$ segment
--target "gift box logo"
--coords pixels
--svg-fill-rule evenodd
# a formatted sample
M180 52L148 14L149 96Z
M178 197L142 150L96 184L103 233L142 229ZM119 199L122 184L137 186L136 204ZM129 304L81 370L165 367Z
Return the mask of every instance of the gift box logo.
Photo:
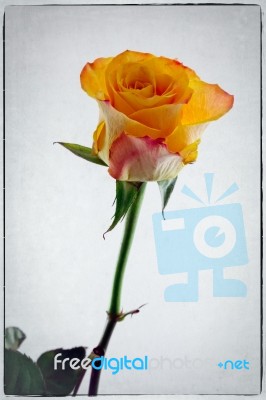
M248 259L242 209L239 203L211 205L213 174L205 174L206 187L209 204L202 207L166 212L164 220L162 213L153 214L153 225L159 273L164 275L182 273L187 272L189 281L185 284L175 284L166 288L164 297L167 302L186 302L198 301L198 275L200 270L213 269L213 297L245 297L247 290L244 283L236 279L227 279L223 277L224 268L244 265L248 263ZM238 186L234 183L216 200L214 204L219 202L238 190ZM185 185L181 191L188 196L204 204L202 200Z

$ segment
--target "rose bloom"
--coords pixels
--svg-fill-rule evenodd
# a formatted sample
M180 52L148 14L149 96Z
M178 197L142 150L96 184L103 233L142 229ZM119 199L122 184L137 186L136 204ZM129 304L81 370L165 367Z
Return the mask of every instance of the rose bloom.
M98 101L100 112L99 124L94 134L93 150L109 167L109 173L115 179L125 181L161 181L175 178L183 166L196 160L200 138L208 122L219 118L232 108L233 102L233 96L227 93L215 84L209 84L201 81L194 71L177 61L163 57L157 57L151 54L132 51L126 51L114 57L97 59L92 63L87 63L81 73L81 84L86 93Z

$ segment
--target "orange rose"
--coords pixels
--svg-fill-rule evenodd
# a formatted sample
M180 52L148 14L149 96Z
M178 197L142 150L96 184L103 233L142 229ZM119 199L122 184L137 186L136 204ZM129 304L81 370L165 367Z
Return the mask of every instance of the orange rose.
M195 161L197 157L197 150L201 135L208 122L219 118L232 108L233 102L233 97L221 89L218 85L210 84L201 81L194 71L184 66L180 62L163 57L157 57L151 54L131 51L126 51L114 57L97 59L92 63L87 63L81 73L81 86L89 95L97 100L100 108L100 118L98 126L94 134L93 150L109 167L109 174L117 180L126 181L161 181L175 178L183 165Z

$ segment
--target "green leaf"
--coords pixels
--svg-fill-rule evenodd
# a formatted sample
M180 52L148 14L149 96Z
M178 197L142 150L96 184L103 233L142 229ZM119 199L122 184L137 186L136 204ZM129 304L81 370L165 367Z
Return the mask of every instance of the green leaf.
M162 213L164 219L164 210L167 204L175 186L176 180L177 182L177 176L176 178L168 180L159 181L157 182L159 187L160 192L162 201Z
M54 142L61 145L65 148L72 152L74 154L84 159L93 163L98 164L103 166L107 166L107 164L96 155L94 154L93 153L92 149L78 144L65 143L61 142Z
M104 235L112 230L118 223L120 221L124 218L128 210L135 200L140 189L143 183L141 182L129 182L116 180L116 197L115 201L116 205L116 208L113 221L111 225L108 230L104 234Z
M26 396L31 395L45 395L46 393L45 384L41 373L38 367L31 359L17 351L9 350L5 350L4 369L4 390L6 395L22 395Z
M13 350L17 350L23 341L25 340L26 336L22 330L16 327L7 327L5 330L5 348L8 349Z
M63 395L65 396L70 394L76 385L80 376L82 372L82 368L76 369L71 368L69 364L70 360L75 358L81 361L85 358L86 353L84 347L78 347L67 350L64 350L60 348L46 352L41 355L37 361L37 365L38 365L41 371L44 378L48 394L54 396ZM63 364L59 362L67 358L70 359ZM55 367L55 356L58 355L57 359L56 368ZM81 363L77 363L77 367L78 365ZM61 354L59 357L59 352Z

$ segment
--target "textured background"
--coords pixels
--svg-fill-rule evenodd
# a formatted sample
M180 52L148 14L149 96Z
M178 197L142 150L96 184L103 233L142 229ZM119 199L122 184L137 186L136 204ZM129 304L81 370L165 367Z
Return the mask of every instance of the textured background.
M119 357L125 354L134 357L147 355L152 358L201 360L201 368L194 367L151 369L145 372L128 372L112 376L109 371L102 375L100 393L259 393L260 257L259 253L260 231L259 199L260 181L259 144L260 140L260 109L259 6L155 6L91 7L10 7L6 10L6 326L19 326L28 336L21 349L35 360L41 352L53 348L86 345L91 349L97 342L103 327L114 267L122 231L121 227L102 240L102 232L106 229L113 211L111 207L114 196L114 183L104 169L87 163L52 143L56 141L66 141L89 145L98 119L97 104L80 90L79 74L84 64L98 57L114 55L128 48L176 58L193 68L204 81L216 83L235 96L235 106L224 118L211 124L205 132L197 164L183 169L168 210L195 207L195 203L181 194L180 190L185 183L203 196L205 192L203 174L210 171L216 174L216 193L219 194L236 180L241 190L226 202L240 202L243 207L250 263L246 266L228 269L225 276L242 279L248 286L247 298L212 298L212 271L200 272L200 300L196 303L166 303L163 298L164 287L178 281L178 276L159 276L153 239L151 215L160 210L160 200L156 184L149 184L125 278L123 305L125 310L149 303L139 315L118 326L109 349L109 356ZM252 370L227 373L216 366L218 362L227 358L251 360Z

